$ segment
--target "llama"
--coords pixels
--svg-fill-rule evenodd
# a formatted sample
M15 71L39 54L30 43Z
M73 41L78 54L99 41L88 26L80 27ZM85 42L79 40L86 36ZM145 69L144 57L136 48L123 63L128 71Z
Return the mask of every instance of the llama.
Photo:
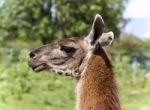
M50 43L40 47L31 52L29 56L30 56L28 63L31 68L35 71L37 72L45 70L48 70L53 71L59 74L63 74L68 75L73 77L77 80L76 89L77 94L76 101L77 99L76 106L76 110L121 110L121 109L118 97L117 89L111 63L102 47L102 46L106 46L110 44L113 39L114 38L109 36L113 36L113 32L107 33L103 33L104 29L104 22L101 16L100 15L96 15L90 32L86 37L77 37L67 38Z

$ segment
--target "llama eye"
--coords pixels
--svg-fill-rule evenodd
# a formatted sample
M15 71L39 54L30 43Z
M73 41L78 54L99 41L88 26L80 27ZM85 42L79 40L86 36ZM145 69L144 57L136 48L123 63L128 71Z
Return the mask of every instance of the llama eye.
M73 53L77 50L76 49L72 47L62 46L61 46L60 50L61 50L67 53Z

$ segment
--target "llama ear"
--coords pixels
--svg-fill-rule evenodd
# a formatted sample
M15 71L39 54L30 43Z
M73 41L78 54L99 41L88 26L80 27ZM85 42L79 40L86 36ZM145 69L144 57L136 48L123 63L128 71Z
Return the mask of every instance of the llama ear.
M114 39L114 34L111 30L110 32L104 33L102 34L98 41L99 42L101 46L107 46L111 45L111 44Z
M91 45L93 45L97 42L95 41L98 41L99 38L102 34L104 30L104 22L101 16L102 15L97 14L95 17L92 27L92 28L88 36L87 36Z

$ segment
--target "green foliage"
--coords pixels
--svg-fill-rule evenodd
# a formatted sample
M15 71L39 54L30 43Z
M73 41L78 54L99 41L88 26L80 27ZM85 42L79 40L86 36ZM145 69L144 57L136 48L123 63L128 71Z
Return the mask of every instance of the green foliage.
M95 1L89 0L91 1L83 0L43 0L45 1L37 0L5 0L3 5L0 8L0 41L11 39L18 38L25 40L27 39L34 40L40 39L43 43L49 42L50 41L54 39L71 36L77 36L82 35L88 33L88 29L91 25L94 17L97 13L100 13L103 17L105 21L106 25L106 31L110 30L114 32L117 37L120 33L120 28L119 30L118 24L120 24L124 22L122 15L124 8L124 2L125 0L93 0Z
M144 87L145 82L145 78L144 76L145 70L141 68L142 66L141 64L137 62L138 63L132 64L130 64L130 58L126 56L122 56L121 58L121 56L117 56L115 59L114 63L115 67L114 65L115 68L114 69L115 73L119 76L120 80L121 78L126 79L128 79L127 82L133 85L139 82L142 84L142 82Z
M0 51L0 58L1 56L0 65L0 108L3 110L71 110L75 108L75 88L74 90L75 85L73 79L69 77L57 75L54 73L47 72L35 73L27 66L27 61L29 50L23 49L20 51L12 49L1 48ZM150 86L150 79L143 74L147 71L145 69L141 69L141 65L137 64L133 67L129 65L130 57L124 56L116 56L114 62L113 62L115 74L117 79L117 83L119 87L119 91L121 100L121 104L124 110L149 110L150 98L149 92Z
M146 43L142 43L144 42L142 41L136 37L132 35L124 35L126 36L122 36L117 40L116 40L111 48L111 52L115 54L122 55L127 55L131 57L135 56L135 54L139 53L137 52L142 52L143 49L142 45Z
M29 68L27 64L27 60L29 52L29 50L23 48L15 58L13 57L15 50L12 49L8 51L10 52L5 53L5 59L1 60L0 63L0 89L3 91L0 91L0 102L1 102L5 105L9 105L11 110L30 110L28 109L35 110L39 110L44 109L46 110L47 108L55 110L61 110L64 108L65 110L69 110L73 108L74 103L74 96L73 81L69 78L64 76L60 76L53 73L48 73L44 72L39 74L35 73ZM5 110L10 109L6 107L8 106L4 106L4 109ZM4 51L5 50L1 49L0 53ZM3 108L3 107L0 103L0 108ZM68 107L67 103L68 104L70 105ZM17 61L15 60L18 59ZM60 94L59 96L57 95Z
M149 92L150 86L150 80L148 76L147 78L144 74L146 71L146 69L141 69L141 66L138 62L135 66L129 65L130 57L124 56L118 56L115 58L114 65L114 70L116 74L117 78L117 83L119 88L120 96L121 101L122 109L127 110L147 110L149 107L150 102L149 98L150 96L148 90Z
M147 41L143 41L132 35L124 35L122 36L118 39L116 41L115 40L113 44L108 50L112 57L112 60L116 55L123 56L127 56L131 59L130 60L129 62L131 63L136 61L137 62L141 63L143 67L143 69L146 65L146 62L149 58L150 60L149 53L149 48L150 46L148 42Z

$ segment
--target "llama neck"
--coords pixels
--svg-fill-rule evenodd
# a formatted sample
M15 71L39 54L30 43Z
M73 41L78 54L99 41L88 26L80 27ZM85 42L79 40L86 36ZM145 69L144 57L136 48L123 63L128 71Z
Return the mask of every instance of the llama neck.
M99 46L97 50L99 51L97 51L95 50L88 63L86 68L82 74L82 77L78 80L77 87L77 110L120 110L120 106L118 97L116 83L115 84L114 74L113 74L111 65L103 49Z

